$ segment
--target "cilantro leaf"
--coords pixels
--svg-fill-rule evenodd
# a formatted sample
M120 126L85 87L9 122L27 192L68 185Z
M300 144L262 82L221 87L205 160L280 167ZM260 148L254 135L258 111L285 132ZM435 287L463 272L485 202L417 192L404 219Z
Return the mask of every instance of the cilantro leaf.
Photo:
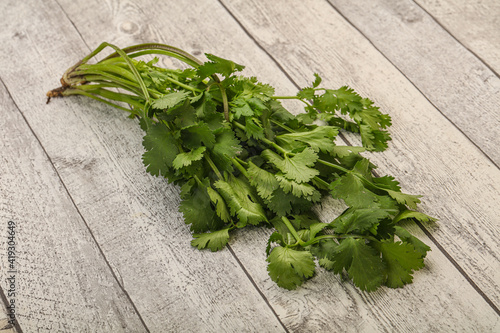
M392 214L389 211L381 209L373 208L364 208L358 209L350 208L341 215L334 220L330 225L337 233L342 234L351 233L355 231L361 233L372 228L378 224L380 220L387 218Z
M417 209L417 204L421 202L419 198L422 196L420 195L411 195L400 192L389 190L387 190L387 193L398 202L398 203L407 205L409 208L413 209Z
M211 204L211 199L207 191L208 183L208 179L205 179L202 184L196 183L191 183L188 188L183 191L184 196L179 207L179 211L183 213L185 222L186 224L190 224L190 229L197 233L220 229L223 225L223 221L219 217Z
M229 229L225 229L219 230L207 233L193 234L194 239L191 241L191 245L196 247L201 250L201 249L208 248L213 252L218 251L225 247L229 240L229 232L228 234Z
M187 152L179 153L175 158L172 164L175 169L180 169L187 166L191 165L192 162L200 160L203 158L206 147L202 146L199 147L189 152Z
M249 223L255 225L261 222L267 221L266 215L263 208L256 198L250 185L241 178L237 178L230 174L226 181L222 180L218 180L214 185L225 200L230 209L232 215L237 215L239 220L238 227L243 227Z
M202 79L217 73L223 75L224 77L228 77L235 72L243 70L244 66L235 63L235 62L215 56L216 55L205 53L206 57L210 60L210 62L206 62L202 65L198 67L197 72L198 76Z
M171 108L179 104L188 98L188 97L191 93L188 91L177 91L179 92L175 92L169 93L153 101L152 106L157 109L166 109Z
M334 127L330 126L320 126L305 132L299 132L289 133L283 134L276 136L276 140L282 145L292 148L296 146L296 142L308 145L310 147L316 152L320 150L326 153L331 152L334 148L334 140L338 133L338 129Z
M375 290L385 281L385 271L383 263L373 248L367 245L363 239L356 239L352 237L346 237L339 245L331 256L332 266L334 271L339 274L345 269L356 286L362 290L371 291Z
M253 163L249 161L249 166L247 170L249 177L250 184L256 188L257 192L261 198L265 199L269 199L274 191L278 188L279 184L277 180L274 175L267 171L258 167Z
M378 196L366 188L360 178L359 178L352 173L347 173L330 184L330 193L336 198L343 199L347 205L359 208L373 208L378 206L377 202Z
M321 194L311 185L307 183L298 183L292 180L288 179L281 174L276 174L275 178L279 182L279 186L283 189L285 193L291 193L297 197L303 197L308 200L316 202L321 198Z
M397 215L393 222L396 223L409 219L415 219L421 222L435 222L438 220L437 219L420 212L410 210L406 210Z
M308 251L299 251L284 247L279 246L274 248L273 248L267 260L269 263L267 268L271 279L277 283L281 287L291 290L295 289L303 283L307 279L313 276L315 271L315 265L312 254Z
M416 237L412 235L405 229L400 226L395 226L395 235L397 235L403 242L411 244L415 249L416 251L420 253L422 257L426 256L427 252L431 250L429 246L428 246Z
M387 278L385 284L392 288L397 288L412 282L412 275L413 271L422 268L424 265L422 256L411 244L398 242L388 242L384 241L377 244L377 248L381 251L382 258L385 263Z
M242 148L238 139L234 135L233 131L229 129L223 129L216 135L215 139L215 143L213 147L211 156L215 164L220 171L232 172L233 170L231 159L237 156L239 152L241 152Z
M229 222L231 218L229 211L225 202L221 195L211 187L207 187L207 193L211 201L215 206L217 215L225 222Z
M315 163L318 158L317 154L312 149L308 147L301 152L296 154L292 157L287 156L283 159L278 155L270 150L266 150L262 152L262 156L268 160L278 168L289 179L294 180L300 183L309 181L314 177L319 174L319 170L311 168Z
M215 143L215 136L206 123L201 122L193 126L183 129L181 133L181 139L184 145L185 146L190 149L195 149L199 147L203 144L208 148L212 148Z
M158 176L165 176L170 168L173 166L173 162L179 151L177 147L177 142L171 133L164 124L161 122L150 127L143 139L143 145L146 151L143 155L143 163L147 168L146 170L153 175Z

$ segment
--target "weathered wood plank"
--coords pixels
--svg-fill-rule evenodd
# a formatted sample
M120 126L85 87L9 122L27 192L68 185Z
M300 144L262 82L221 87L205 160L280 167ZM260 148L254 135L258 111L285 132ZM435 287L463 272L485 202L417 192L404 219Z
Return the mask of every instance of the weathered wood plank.
M408 192L425 194L421 208L426 212L441 219L440 228L432 228L433 235L498 307L500 303L500 262L498 256L500 245L496 235L499 231L498 218L500 211L496 202L500 194L500 171L458 130L446 119L379 52L326 3L320 2L286 4L282 2L244 1L223 2L252 35L285 69L302 86L311 80L312 73L318 72L325 78L324 85L337 86L347 83L364 95L372 97L381 108L393 117L393 140L387 152L371 156L382 174L387 172L396 176ZM482 112L491 114L494 110L476 110L478 117Z
M14 277L14 288L5 282L6 290L14 289L16 293L7 299L15 301L16 318L24 332L43 331L141 332L145 330L143 323L102 256L99 248L71 200L42 148L1 83L0 92L1 115L0 119L2 150L0 169L0 219L6 235L8 221L15 221L15 250L17 254L15 266L17 273L11 273L7 265L7 237L0 238L1 281Z
M500 193L500 172L468 139L442 116L377 50L326 3L316 2L306 4L294 3L292 11L283 11L285 4L278 2L271 3L238 1L226 4L263 47L270 52L300 85L305 85L311 78L313 72L318 72L325 78L324 85L339 86L347 83L364 95L372 97L393 119L392 133L393 139L388 151L382 154L373 154L373 160L379 167L379 174L390 173L397 177L406 191L425 194L422 209L431 215L439 217L442 221L433 234L495 302L500 305L500 279L499 242L494 235L499 232L498 219L500 211L495 203Z
M444 30L413 1L371 1L365 0L353 2L342 0L329 1L386 56L437 108L494 161L495 165L500 166L500 139L500 114L498 110L500 103L500 78Z
M57 100L46 106L44 96L46 91L54 87L64 70L89 51L65 15L54 1L39 2L35 1L3 2L0 7L2 20L8 22L0 33L0 39L5 46L0 53L6 61L0 63L0 75L47 153L102 250L123 288L130 296L150 331L160 332L169 331L231 332L238 331L283 332L281 324L228 250L215 254L199 251L190 246L191 235L176 209L179 201L177 188L147 175L141 161L142 147L142 134L137 123L118 111L86 99ZM22 286L31 297L20 296L24 301L24 313L42 322L30 321L34 331L52 325L55 331L59 319L74 331L86 331L77 327L86 319L85 306L92 307L94 300L100 300L102 307L115 303L120 310L127 304L107 297L111 291L91 290L74 287L88 297L87 301L61 302L65 310L55 314L43 310L54 303L53 297L69 293L64 281L79 278L84 286L90 286L95 271L103 270L99 265L87 272L85 268L71 269L66 278L56 279L53 275L45 273L40 282ZM27 278L32 266L42 272L59 256L66 261L66 255L45 250L69 241L73 248L69 253L83 261L92 256L90 250L81 247L75 238L67 235L68 230L77 229L72 224L79 219L71 216L71 210L55 199L48 198L56 202L49 210L63 214L63 219L51 220L30 206L9 204L9 216L24 211L29 215L21 221L26 227L21 244L38 243L32 256L24 262ZM37 234L39 219L47 219L47 230L55 239ZM108 30L107 22L92 21L92 31ZM25 186L14 193L22 196L36 181L29 179ZM17 22L9 22L6 18L18 16ZM89 4L80 2L79 8L86 8ZM16 166L8 166L5 172L10 172ZM134 315L130 308L124 317ZM68 270L58 269L53 272L59 274ZM102 277L102 284L112 285ZM31 165L29 159L20 163ZM44 211L46 204L39 203ZM83 262L84 267L93 265ZM39 191L52 187L47 185ZM33 305L27 308L29 300Z
M456 38L464 45L473 52L494 70L498 76L500 72L500 2L496 0L442 0L438 1L432 0L416 0L416 2L430 14Z
M266 231L255 230L250 232L243 231L231 242L231 246L287 326L294 331L325 331L337 329L344 331L384 331L441 330L451 327L456 330L490 330L496 326L496 315L467 282L437 250L429 257L427 270L417 273L416 284L401 290L384 290L374 294L361 293L348 284L344 284L331 274L320 272L318 277L299 290L290 292L278 289L267 275L264 254ZM260 78L277 85L281 92L295 94L295 88L278 69L235 24L224 19L226 14L216 2L192 2L188 4L179 2L159 3L144 3L140 8L128 1L109 2L110 14L96 4L85 8L85 14L81 16L81 9L68 1L63 3L64 8L86 40L97 45L102 39L117 43L145 42L154 38L195 52L201 50L218 54L248 65L248 74L258 74ZM96 33L85 27L91 23L79 17L92 17L96 20L110 22L108 28L101 31L117 31L116 27L128 21L127 26L137 26L137 33L129 40L117 34ZM272 35L265 33L274 26L270 24L262 29L263 33L258 37L273 39ZM292 59L294 63L305 72L304 59ZM226 30L231 31L232 40L228 40ZM282 38L283 45L292 42L286 39ZM201 21L195 20L203 14L205 19ZM278 20L286 21L291 17L285 16ZM297 29L304 29L306 25L299 25ZM206 13L210 13L211 19L206 19ZM313 75L308 73L307 83ZM169 13L167 21L163 13ZM256 20L262 18L259 12ZM195 38L197 42L187 42ZM397 83L408 84L401 80ZM149 24L143 24L147 18ZM196 21L197 25L188 24ZM427 241L423 235L418 235Z

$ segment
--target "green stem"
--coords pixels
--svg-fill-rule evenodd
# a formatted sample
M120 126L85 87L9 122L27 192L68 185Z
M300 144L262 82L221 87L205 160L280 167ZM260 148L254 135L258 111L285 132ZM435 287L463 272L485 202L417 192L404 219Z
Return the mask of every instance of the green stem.
M276 125L284 129L290 133L295 133L296 131L281 123L273 119L270 119L271 122Z
M299 100L309 106L311 106L312 105L303 99L297 96L271 96L271 98L276 100L281 99L292 99Z
M219 179L222 180L224 179L222 175L218 169L215 164L211 159L208 154L204 154L205 158L212 169L216 174Z
M303 247L309 246L317 243L321 241L322 240L329 239L333 239L354 238L360 238L374 241L378 241L377 239L371 236L357 235L350 235L347 234L343 235L322 235L314 238L306 242L298 243L291 246L295 246L299 245Z
M282 215L282 220L296 240L299 245L304 246L305 242L301 239L295 229L290 222L287 217L283 216Z
M111 102L107 100L101 98L85 91L77 89L66 89L62 94L66 96L71 95L82 95L88 97L89 97L98 101L106 104L116 108L133 114L137 116L141 116L133 111L133 110L123 107L117 104Z
M232 158L231 160L232 162L243 175L247 178L249 178L249 175L247 171L236 159L237 158Z
M317 162L330 167L336 169L345 173L348 173L352 171L350 170L335 164L325 161L321 159L318 159Z

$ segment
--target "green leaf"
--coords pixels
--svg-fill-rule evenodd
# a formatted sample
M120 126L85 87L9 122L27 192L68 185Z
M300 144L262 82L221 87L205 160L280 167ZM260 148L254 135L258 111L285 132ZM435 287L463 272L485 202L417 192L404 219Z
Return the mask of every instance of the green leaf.
M284 243L283 238L281 234L277 232L273 232L270 236L267 243L266 250L266 256L270 256L269 255L271 251L272 243L276 243L280 245L283 245Z
M172 163L173 167L176 169L180 169L187 166L191 165L192 162L200 160L203 158L206 147L202 146L199 147L189 152L180 153L178 154Z
M385 281L385 271L383 263L374 249L366 244L364 239L356 239L352 237L348 237L342 241L331 258L333 269L335 273L340 274L345 269L356 286L362 290L371 291L375 290Z
M181 133L181 139L184 145L185 146L190 149L195 149L199 147L203 144L210 149L214 146L215 142L215 136L206 123L201 122L196 125L183 129Z
M307 279L313 276L315 271L315 265L313 257L309 251L297 251L290 248L279 247L272 248L272 250L267 260L269 264L267 269L272 280L276 282L280 287L291 290L295 289L303 283Z
M212 61L206 62L202 65L198 67L197 72L200 78L202 79L217 73L223 75L224 77L228 77L235 72L243 70L244 66L235 63L235 62L215 56L216 55L205 53L206 57Z
M190 224L190 228L193 232L198 233L214 230L218 230L223 227L224 223L219 217L211 204L211 199L207 191L208 183L209 185L208 179L205 179L203 184L193 183L191 187L183 191L184 196L179 207L179 211L183 213L185 222L186 224Z
M436 218L432 217L420 212L410 210L406 210L397 215L393 222L396 223L406 220L411 219L415 219L421 222L436 222L437 220Z
M285 176L289 179L294 180L300 183L309 181L314 177L319 174L318 170L311 168L315 163L318 158L317 154L310 148L306 148L301 152L296 154L291 158L287 156L283 159L278 155L270 150L264 150L261 155L282 171Z
M249 166L247 170L249 177L250 184L255 187L259 196L264 199L270 199L274 191L278 188L279 184L277 180L274 175L267 171L258 167L253 163L249 161Z
M363 208L359 209L349 208L348 210L334 220L331 225L334 229L336 233L343 234L355 232L360 233L364 232L374 227L378 224L380 220L387 218L392 214L389 211L375 208Z
M376 246L382 254L382 258L385 263L387 278L386 285L392 288L397 288L412 282L412 275L413 271L422 268L424 264L422 256L411 244L398 242L381 242Z
M318 73L314 73L315 79L312 84L312 87L316 88L317 87L321 84L322 80L322 79L319 75Z
M264 131L260 124L257 124L254 119L250 117L246 117L245 120L246 125L245 127L245 131L248 136L258 140L264 138Z
M398 203L407 205L409 208L413 209L417 209L417 204L421 202L420 201L419 198L423 196L419 195L411 195L403 193L390 190L387 190L387 193L394 199L398 202Z
M335 146L330 152L331 156L336 156L341 158L354 154L358 154L366 150L367 149L363 147L351 146Z
M365 188L364 184L358 177L351 173L347 173L330 184L331 195L336 198L343 199L347 205L358 208L373 208L377 207L377 195Z
M219 192L226 202L230 209L232 215L237 215L239 220L238 227L243 227L249 223L255 225L259 224L261 222L267 221L266 214L253 193L251 186L247 182L240 178L236 178L231 173L226 181L220 180L214 183L214 186L219 189Z
M316 244L312 246L311 251L318 259L318 263L323 267L328 270L333 270L335 266L335 262L331 260L333 254L337 252L338 243L331 239L325 239Z
M225 222L229 222L231 218L231 217L225 202L221 195L211 187L207 187L207 194L208 194L211 201L215 206L217 215Z
M229 232L228 234L229 229L223 229L207 233L193 234L194 239L191 241L191 245L196 247L201 250L201 249L208 248L213 252L218 251L225 247L229 240Z
M296 142L307 144L309 146L316 152L320 150L326 153L331 152L334 148L334 140L338 133L338 129L334 127L330 126L319 126L310 131L302 132L288 133L276 136L276 140L282 145L290 147L296 146Z
M321 194L314 187L307 183L298 183L292 180L286 178L280 174L276 174L275 178L279 182L279 186L283 189L285 193L291 193L297 197L303 197L308 200L316 202L320 200Z
M177 91L179 92L175 92L169 93L153 101L152 106L157 109L166 109L171 108L179 104L188 98L188 97L191 93L188 91Z
M143 145L146 150L142 157L144 165L147 167L146 171L153 175L158 176L165 176L173 165L172 164L178 153L177 142L166 126L160 122L150 127L143 139Z
M395 226L395 235L397 235L403 242L411 244L415 249L418 253L420 253L422 257L426 256L427 252L431 250L431 248L424 243L405 229L399 226Z
M273 192L271 197L266 203L269 209L273 212L279 216L285 216L292 211L292 204L294 197L291 193L287 194L280 188L279 188Z
M233 170L231 159L237 156L242 150L240 142L234 135L233 131L229 129L223 129L222 131L218 132L215 138L215 143L213 147L211 156L213 161L217 167L221 171L232 172Z

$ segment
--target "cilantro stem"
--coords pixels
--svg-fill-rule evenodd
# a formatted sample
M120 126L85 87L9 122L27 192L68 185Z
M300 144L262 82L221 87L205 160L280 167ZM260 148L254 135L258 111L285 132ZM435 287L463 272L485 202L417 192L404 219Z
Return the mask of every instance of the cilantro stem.
M297 96L271 96L271 98L276 100L281 99L293 99L302 101L304 103L309 106L313 106L305 100Z
M236 159L237 158L232 158L231 160L232 162L243 175L247 178L249 178L250 177L247 171Z
M350 173L351 171L345 168L335 164L325 161L321 159L318 159L317 162L330 167L336 169L345 173Z
M270 119L271 122L276 125L284 129L290 133L295 133L296 131L281 123L273 119Z
M66 95L81 95L86 96L114 107L121 110L131 113L137 116L139 116L138 114L134 112L134 110L123 107L117 104L111 102L107 100L101 98L85 91L77 89L66 89L63 94Z
M218 169L215 164L211 159L208 154L206 154L204 155L206 160L212 169L216 174L219 179L221 180L225 179L224 178Z
M299 245L304 246L305 242L303 241L302 240L293 226L286 216L282 216L282 220L296 240Z

